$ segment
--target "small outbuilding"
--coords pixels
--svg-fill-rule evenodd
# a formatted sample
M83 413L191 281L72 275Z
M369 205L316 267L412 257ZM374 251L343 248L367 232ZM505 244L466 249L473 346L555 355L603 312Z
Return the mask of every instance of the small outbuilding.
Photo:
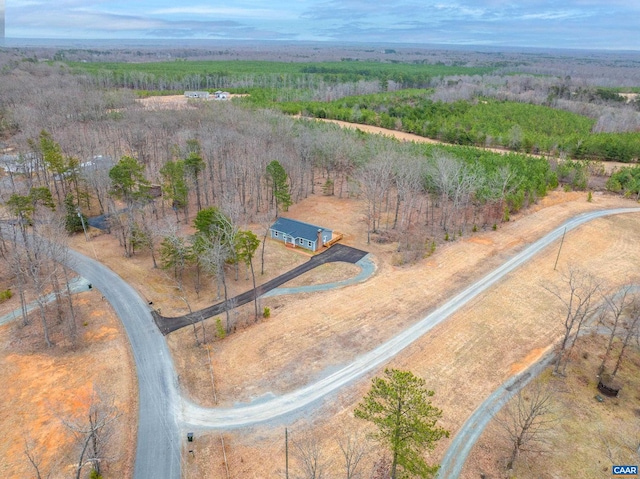
M270 228L270 238L285 242L284 243L293 247L301 247L315 252L332 239L332 230L319 226L287 218L280 217Z

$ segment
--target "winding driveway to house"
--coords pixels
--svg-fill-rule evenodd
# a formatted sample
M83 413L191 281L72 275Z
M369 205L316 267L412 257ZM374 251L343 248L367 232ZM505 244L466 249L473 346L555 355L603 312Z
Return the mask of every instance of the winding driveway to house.
M111 303L123 322L131 343L137 367L140 403L137 452L135 470L135 479L151 477L179 479L180 475L180 452L181 446L179 421L183 427L196 427L214 429L225 429L250 425L275 419L296 412L329 395L385 363L445 319L559 238L565 230L571 230L591 220L609 215L640 212L640 208L622 208L585 213L575 217L533 243L499 267L443 304L423 319L377 348L357 358L348 366L298 390L260 402L226 409L203 408L181 398L174 366L164 338L155 325L147 305L128 284L106 267L78 253L73 254L75 264L71 265L76 271L95 285Z
M638 212L639 208L622 208L587 213L576 216L529 246L496 269L452 298L421 320L373 350L355 359L352 363L314 383L292 392L255 404L241 405L231 408L212 409L200 407L184 399L183 421L187 424L204 428L224 429L243 426L274 419L294 412L317 401L334 392L370 371L382 365L473 299L556 240L561 237L564 231L573 229L593 219L614 214Z
M164 317L154 310L153 314L155 321L162 334L166 335L179 329L217 315L226 311L248 303L258 297L262 296L289 281L323 264L334 262L343 262L355 264L366 256L367 252L343 245L337 244L317 255L312 256L308 261L265 283L235 297L200 310L178 317Z

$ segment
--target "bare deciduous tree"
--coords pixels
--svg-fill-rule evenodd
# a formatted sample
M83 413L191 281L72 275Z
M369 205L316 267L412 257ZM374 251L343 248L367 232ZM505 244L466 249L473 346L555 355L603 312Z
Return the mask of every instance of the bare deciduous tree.
M307 479L323 479L330 464L330 460L325 457L321 448L319 440L314 436L309 435L299 440L293 442L293 454L297 461L302 475L300 477Z
M338 443L344 459L344 470L346 474L346 479L357 479L362 477L361 467L360 466L363 459L368 452L369 448L365 441L356 433L355 433L338 439Z
M52 473L52 467L50 467L49 471L45 473L43 470L42 459L34 444L33 440L29 437L25 439L23 451L30 465L33 469L36 477L36 479L45 479L50 477Z
M361 169L359 175L360 181L367 205L367 219L368 225L367 236L367 241L369 244L371 233L376 233L379 227L383 201L391 185L392 177L392 163L385 157L379 155L374 158Z
M374 463L372 472L371 479L389 479L391 472L391 461L388 457L382 456Z
M554 367L554 374L565 374L572 350L586 319L595 312L594 301L595 295L600 288L600 282L591 274L572 267L562 276L567 288L562 290L551 286L543 286L543 288L552 294L564 305L565 315L563 323L564 331L557 358Z
M622 338L622 346L615 365L610 377L611 379L615 378L623 359L626 350L632 338L640 339L640 301L636 298L631 305L631 307L628 315L625 319L623 323L624 332Z
M446 233L449 231L451 218L454 213L450 211L449 202L462 194L460 190L461 180L464 176L465 167L462 162L440 151L434 152L434 162L430 166L428 173L428 179L432 191L437 194L441 210L440 225Z
M604 307L600 319L600 325L606 328L610 331L606 349L600 365L598 369L598 375L601 375L604 371L612 349L613 345L620 323L621 316L634 300L634 295L632 294L633 286L627 285L618 291L604 296Z
M396 205L393 226L393 230L397 227L400 214L401 204L402 206L402 214L400 218L399 227L401 232L405 231L411 222L411 214L417 200L422 190L422 181L426 163L423 159L414 155L410 156L396 157L394 164L394 177L396 189Z
M99 475L102 467L109 458L108 453L109 442L114 439L113 434L115 422L121 417L121 413L116 407L112 398L104 398L94 389L91 394L83 419L76 420L62 419L63 424L72 432L78 446L79 454L75 474L76 479L80 479L82 471L85 465L90 464Z
M527 452L539 451L541 445L545 442L547 433L551 430L553 425L558 420L553 416L552 401L552 393L549 388L542 385L538 380L524 390L518 392L517 396L507 403L495 420L504 430L510 445L510 455L507 465L507 469L512 469L521 454Z

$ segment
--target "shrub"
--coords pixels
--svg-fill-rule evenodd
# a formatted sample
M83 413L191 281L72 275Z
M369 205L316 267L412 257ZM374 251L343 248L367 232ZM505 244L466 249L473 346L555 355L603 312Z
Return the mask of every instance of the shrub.
M618 192L624 192L624 194L630 197L632 195L640 195L640 167L636 167L631 168L627 167L615 172L607 182L606 186L609 191Z
M7 301L12 298L13 294L11 290L12 289L6 289L8 290L0 291L0 303Z
M435 240L430 241L432 242L427 242L427 252L425 256L425 257L429 257L430 256L435 252L436 248L436 244Z
M264 307L263 312L263 318L267 319L268 318L270 317L271 312L269 307Z
M330 196L334 195L334 181L330 179L327 179L322 188L324 196Z
M220 339L224 339L226 336L226 332L223 326L222 322L220 318L216 318L216 325L215 323L216 331L216 336Z
M606 188L610 191L617 193L618 193L622 190L622 186L620 182L616 178L612 177L607 181L606 186Z

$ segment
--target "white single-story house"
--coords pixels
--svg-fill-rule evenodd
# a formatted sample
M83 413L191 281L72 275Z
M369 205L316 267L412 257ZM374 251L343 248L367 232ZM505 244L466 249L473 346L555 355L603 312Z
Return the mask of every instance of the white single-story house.
M282 241L286 244L292 245L295 247L301 247L315 252L332 239L332 230L307 223L287 218L280 217L270 228L270 238Z
M230 93L228 92L220 91L216 91L214 94L214 98L218 100L226 100L230 97Z

